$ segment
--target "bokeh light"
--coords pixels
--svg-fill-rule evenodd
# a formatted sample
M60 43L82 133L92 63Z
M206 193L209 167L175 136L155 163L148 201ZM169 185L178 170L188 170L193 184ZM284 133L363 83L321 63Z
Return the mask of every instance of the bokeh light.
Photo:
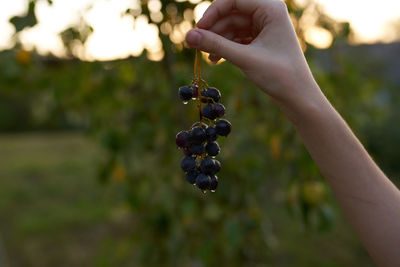
M203 1L195 7L194 12L194 18L196 23L200 20L206 10L211 3L212 2L207 1Z
M325 49L330 47L332 43L333 39L332 34L327 30L323 28L319 27L309 27L305 32L305 40L309 43L320 49Z
M133 19L131 15L138 16L141 12L141 7L139 1L121 0L122 1L90 0L74 1L54 0L52 6L46 1L38 1L35 10L39 23L32 28L25 30L18 36L26 50L35 49L41 54L51 53L58 56L66 55L58 33L69 27L78 24L82 20L92 26L94 30L83 48L79 43L74 44L75 55L85 60L108 60L140 55L146 49L149 55L157 54L159 60L160 52L160 39L155 35L159 32L150 24L163 22L164 16L161 11L162 5L161 0L150 0L146 3L149 10L149 21L144 22L143 18ZM398 40L400 36L397 25L400 17L400 2L393 0L384 0L377 3L373 1L361 1L296 0L299 5L304 6L313 2L321 6L324 11L335 19L341 21L350 21L354 34L352 39L353 43L388 42ZM211 2L198 0L189 0L193 4L197 4L194 10L188 9L183 13L184 21L172 26L169 22L162 23L160 29L161 33L169 36L171 40L179 48L184 40L185 33L192 27L190 21L198 21ZM13 37L14 29L8 21L12 16L20 15L26 12L27 0L15 0L0 2L0 49L6 49L12 47L16 41ZM332 41L332 35L325 30L315 25L316 13L311 10L306 10L301 22L306 28L304 34L306 41L318 48L328 48ZM173 18L177 12L176 7L170 4L166 8L167 13ZM125 10L130 10L129 14L124 15ZM182 3L188 0L175 0Z

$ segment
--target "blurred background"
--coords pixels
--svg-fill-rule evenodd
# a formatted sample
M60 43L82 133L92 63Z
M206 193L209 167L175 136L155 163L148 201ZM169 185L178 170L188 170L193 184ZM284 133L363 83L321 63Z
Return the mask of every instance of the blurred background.
M220 141L222 151L218 158L222 164L217 192L204 194L186 182L179 165L182 154L175 147L175 133L188 128L199 118L194 104L182 105L177 96L177 87L190 84L193 76L194 51L185 46L184 37L211 2L196 0L35 0L1 0L0 8L0 266L314 266L374 266L370 258L345 219L332 194L289 122L278 109L233 66L226 62L214 66L207 63L205 54L202 64L203 76L208 84L222 90L222 102L227 108L226 118L233 123L233 131L228 138ZM395 0L370 1L286 0L288 9L311 68L322 89L393 182L400 185L400 123L400 3Z

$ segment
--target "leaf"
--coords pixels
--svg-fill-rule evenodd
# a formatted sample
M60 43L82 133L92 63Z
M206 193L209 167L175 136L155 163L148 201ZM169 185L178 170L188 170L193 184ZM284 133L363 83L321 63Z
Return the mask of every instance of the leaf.
M29 4L28 11L26 15L27 16L16 16L12 17L9 21L13 24L16 30L16 32L20 32L21 31L27 27L32 27L37 24L37 21L34 9L35 8L35 4L32 0Z

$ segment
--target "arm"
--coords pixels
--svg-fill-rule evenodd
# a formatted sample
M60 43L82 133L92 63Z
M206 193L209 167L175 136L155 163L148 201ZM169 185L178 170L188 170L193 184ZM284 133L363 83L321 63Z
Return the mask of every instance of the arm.
M210 53L210 59L217 62L222 56L243 70L246 76L271 97L272 101L285 113L295 126L307 149L327 180L344 211L374 261L381 266L400 266L400 192L383 173L371 158L347 125L325 97L314 80L300 47L284 3L278 0L216 0L207 10L198 24L198 28L187 33L186 40L190 46Z
M331 187L345 214L353 226L362 242L376 263L380 266L400 266L400 192L391 182L373 161L361 144L341 117L322 94L321 94L314 106L305 106L295 110L288 108L286 113L289 115L305 145Z

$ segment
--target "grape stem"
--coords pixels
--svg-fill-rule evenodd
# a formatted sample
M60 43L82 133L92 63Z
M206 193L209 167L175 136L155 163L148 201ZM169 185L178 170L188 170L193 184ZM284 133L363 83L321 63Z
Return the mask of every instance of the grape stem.
M202 117L201 113L202 105L202 98L201 94L202 88L203 83L205 83L201 78L200 60L200 56L201 54L200 50L196 49L195 62L194 67L194 71L195 77L194 82L198 89L197 91L198 97L198 106L200 119L199 126L202 127Z
M215 125L215 120L207 119L209 118L203 118L208 121L214 125Z
M201 92L206 88L208 88L208 84L201 78L201 70L200 65L201 54L200 50L196 50L195 60L194 67L194 74L195 76L191 84L197 86L197 91L198 107L200 120L199 122L199 126L202 127L203 119L204 119L210 122L214 125L215 125L215 121L204 117L201 115L202 107L202 99L204 98L208 100L211 100L214 104L215 102L212 98L208 97L202 97ZM199 155L200 160L203 160L205 157L205 153L201 154L203 155Z

